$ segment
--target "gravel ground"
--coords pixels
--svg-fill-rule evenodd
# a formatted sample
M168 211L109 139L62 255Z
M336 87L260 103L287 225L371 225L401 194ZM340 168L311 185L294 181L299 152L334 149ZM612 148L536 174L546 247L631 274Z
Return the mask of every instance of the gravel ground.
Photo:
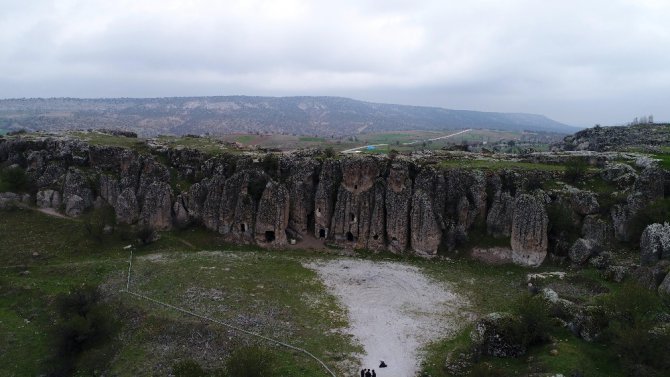
M375 369L379 377L412 377L419 371L420 353L421 348L433 341L452 335L459 328L462 310L466 305L465 299L453 293L447 285L430 279L417 268L400 263L371 261L356 259L342 259L340 260L307 263L306 267L315 270L324 283L333 294L339 298L348 311L350 326L348 330L364 346L365 354L361 356L360 365L352 366L352 376L358 376L361 368ZM379 369L380 360L385 360L388 367Z

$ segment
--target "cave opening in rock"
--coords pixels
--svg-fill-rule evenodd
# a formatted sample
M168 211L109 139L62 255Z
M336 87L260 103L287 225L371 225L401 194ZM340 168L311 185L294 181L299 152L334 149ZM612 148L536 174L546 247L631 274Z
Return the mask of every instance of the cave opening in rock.
M265 234L265 241L268 242L273 242L275 239L275 232L273 231L266 231Z
M359 187L356 185L354 185L354 189L357 189Z
M352 242L354 241L354 237L352 233L353 232L347 232L346 237L347 237L347 241Z
M373 234L373 239L376 240L378 240L379 237L376 233L374 236Z
M354 213L350 213L350 221L354 222L356 217L355 218L355 214Z
M325 238L326 232L325 234L325 229L320 229L319 232L319 238Z
M242 232L246 232L246 224L242 223L240 226L240 231Z

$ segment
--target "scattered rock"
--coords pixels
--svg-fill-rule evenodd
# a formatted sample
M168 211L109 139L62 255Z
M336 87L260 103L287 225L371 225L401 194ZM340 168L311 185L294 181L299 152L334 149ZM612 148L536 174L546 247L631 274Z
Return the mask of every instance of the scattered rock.
M650 265L654 264L661 259L670 259L670 226L669 222L664 224L652 224L646 227L640 239L640 263L643 265Z
M582 265L587 262L589 258L593 255L596 250L595 246L592 241L586 239L580 238L573 244L569 251L569 257L572 262L579 265Z
M470 335L474 346L481 355L500 357L518 357L526 353L526 349L519 338L519 334L515 333L514 329L520 327L520 319L508 313L491 313L477 321Z

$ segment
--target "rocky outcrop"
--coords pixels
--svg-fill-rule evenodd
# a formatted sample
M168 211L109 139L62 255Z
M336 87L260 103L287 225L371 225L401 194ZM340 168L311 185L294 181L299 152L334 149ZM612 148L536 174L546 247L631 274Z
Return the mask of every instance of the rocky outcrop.
M36 205L40 208L51 208L56 209L60 207L61 203L61 197L59 192L54 190L49 189L45 189L37 192L36 197Z
M79 216L86 210L92 206L94 198L90 183L85 175L78 169L74 168L70 168L66 174L62 192L63 201L65 204L65 211L68 216Z
M518 357L526 354L526 348L523 344L520 334L515 330L522 326L519 318L509 313L491 313L477 321L470 335L473 345L477 350L478 354L497 357Z
M569 251L569 257L572 262L579 265L585 264L589 259L596 251L596 247L592 241L587 239L579 238L581 239L576 240L572 246Z
M140 221L145 225L154 230L165 230L171 228L172 224L172 218L171 214L172 206L172 195L170 186L166 183L157 181L149 184L145 187L145 193L140 214Z
M289 224L289 219L290 207L289 203L290 199L289 191L284 185L271 182L268 182L259 203L255 224L255 240L257 244L276 246L282 246L287 244L286 230Z
M670 259L670 224L666 223L664 224L652 224L646 227L642 234L640 242L640 263L643 265L652 265L662 259Z
M486 222L487 224L487 233L496 238L503 238L511 236L514 208L514 198L509 193L505 192L502 193L498 192L495 196L495 198L488 213Z
M412 180L410 176L410 167L408 163L404 162L394 162L391 166L387 182L385 196L386 241L391 251L396 253L405 251L409 245L410 223L410 214L412 199Z
M515 263L530 266L539 266L544 260L547 254L548 244L547 232L548 220L545 208L543 202L534 196L523 194L516 198L512 225L511 240L511 245L513 252L513 259Z
M537 266L546 258L549 241L555 254L581 264L615 238L629 240L631 218L649 202L663 197L664 178L653 162L647 163L639 175L628 165L607 162L619 156L587 155L593 166L607 166L601 175L606 181L615 183L627 200L612 206L592 192L568 187L543 193L537 183L557 176L551 171L530 172L512 169L468 169L444 166L438 156L397 156L391 159L380 156L339 156L334 158L308 151L280 154L217 155L213 157L197 151L143 144L141 153L125 148L93 146L70 140L38 137L32 140L18 138L0 143L0 159L4 166L14 164L25 169L37 194L37 205L62 210L73 217L108 204L114 209L118 223L160 230L199 224L222 235L226 241L273 247L284 245L294 239L297 243L318 241L343 247L431 256L441 253L458 253L471 250L472 243L485 233L497 239L497 248L482 248L479 253L484 259L509 261L526 266ZM544 207L563 207L561 231L552 230L551 242L547 238L548 218ZM563 163L566 156L533 154L533 162ZM573 245L563 240L570 239L581 229L581 239ZM601 214L610 209L611 217Z

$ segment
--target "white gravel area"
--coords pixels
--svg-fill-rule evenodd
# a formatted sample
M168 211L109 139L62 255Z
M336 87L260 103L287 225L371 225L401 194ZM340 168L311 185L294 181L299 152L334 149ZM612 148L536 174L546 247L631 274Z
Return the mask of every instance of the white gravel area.
M421 358L420 349L431 342L453 335L463 322L466 300L452 292L446 284L428 278L418 268L395 262L380 262L356 259L343 259L339 260L307 263L305 267L315 270L326 286L341 302L347 308L350 326L348 330L362 345L365 351L359 366L352 366L351 376L359 376L360 369L365 368L375 369L378 377L410 377L417 375ZM386 362L388 368L378 368L381 360Z

